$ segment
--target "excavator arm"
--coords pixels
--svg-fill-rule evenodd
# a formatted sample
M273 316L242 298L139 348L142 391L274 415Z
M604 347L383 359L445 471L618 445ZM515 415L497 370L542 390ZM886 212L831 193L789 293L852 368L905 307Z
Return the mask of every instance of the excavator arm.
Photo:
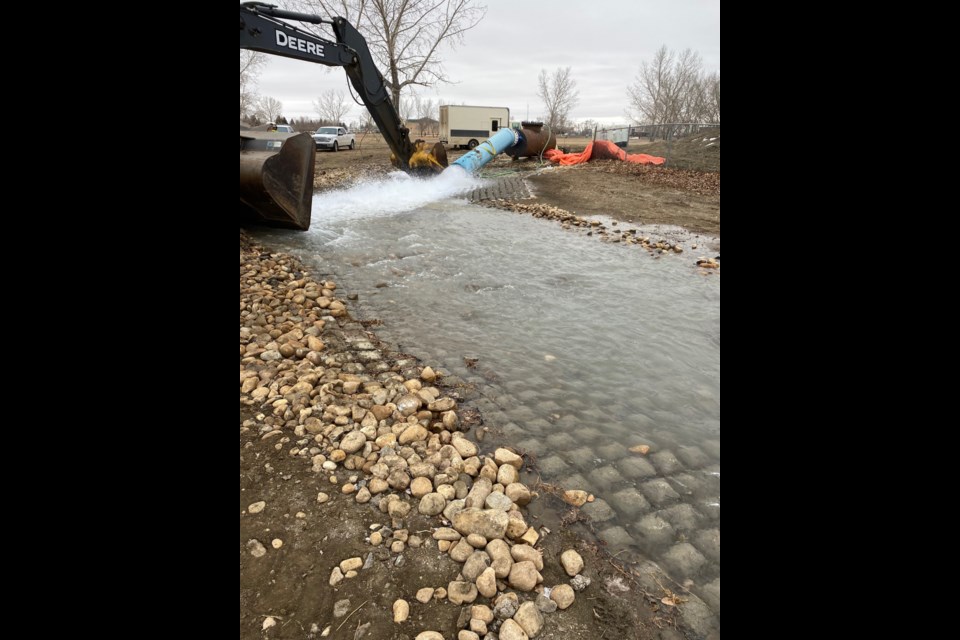
M417 149L409 137L409 131L402 123L390 98L383 78L376 66L365 40L357 30L343 18L325 19L320 16L279 9L275 6L259 2L248 2L240 5L240 48L331 66L343 67L357 93L378 126L401 169L409 171L411 158ZM280 18L314 24L331 24L338 42L329 41L280 20Z

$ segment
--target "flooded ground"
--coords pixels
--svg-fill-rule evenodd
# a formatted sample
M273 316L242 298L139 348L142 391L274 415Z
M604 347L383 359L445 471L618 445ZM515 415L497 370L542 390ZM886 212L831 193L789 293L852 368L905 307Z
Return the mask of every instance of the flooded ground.
M719 614L720 431L720 278L697 270L690 252L653 256L635 247L606 244L526 215L472 205L458 196L476 185L465 177L421 183L398 173L384 181L316 196L312 229L304 234L257 229L253 235L266 245L289 251L333 274L356 300L364 318L380 320L376 335L401 351L444 366L448 372L479 392L476 403L488 425L535 460L542 482L592 492L598 499L582 508L611 553L654 559L678 582L685 583ZM646 455L630 451L639 444L651 447Z

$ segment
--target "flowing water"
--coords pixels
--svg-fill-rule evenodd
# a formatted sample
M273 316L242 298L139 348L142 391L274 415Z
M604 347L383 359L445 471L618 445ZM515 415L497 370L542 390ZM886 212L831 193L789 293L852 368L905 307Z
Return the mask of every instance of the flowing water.
M359 294L360 317L381 319L376 335L397 348L481 388L478 404L486 423L502 430L506 440L533 458L544 482L592 492L598 499L582 507L611 552L641 555L657 562L677 581L692 580L692 589L719 613L720 443L720 277L701 275L690 252L654 257L638 247L600 243L597 238L562 230L556 223L471 204L458 196L478 185L474 178L449 172L427 183L395 173L388 180L315 196L312 228L306 234L256 229L254 235L265 245L294 253L322 274L332 274L345 291ZM643 443L652 447L646 456L628 450Z

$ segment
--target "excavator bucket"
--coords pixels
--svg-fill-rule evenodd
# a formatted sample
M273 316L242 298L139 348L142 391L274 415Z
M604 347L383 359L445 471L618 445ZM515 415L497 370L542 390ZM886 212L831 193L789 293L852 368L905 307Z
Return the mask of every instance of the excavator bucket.
M304 230L308 230L310 224L316 148L313 138L308 133L288 134L265 131L240 130L240 198L241 220L253 220L269 225Z

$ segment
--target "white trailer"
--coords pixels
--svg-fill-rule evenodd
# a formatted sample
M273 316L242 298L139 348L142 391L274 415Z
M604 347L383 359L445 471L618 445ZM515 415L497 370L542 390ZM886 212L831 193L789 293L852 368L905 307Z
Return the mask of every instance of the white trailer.
M440 109L440 142L445 145L462 146L472 149L480 143L498 132L501 128L510 126L509 108L503 107L470 106L460 105L442 105Z

